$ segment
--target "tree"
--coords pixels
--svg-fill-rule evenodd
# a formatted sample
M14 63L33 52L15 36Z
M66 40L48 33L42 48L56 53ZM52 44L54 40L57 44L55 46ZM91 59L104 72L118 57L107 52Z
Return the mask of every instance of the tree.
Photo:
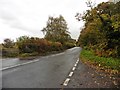
M55 18L53 17L49 17L47 22L47 26L45 28L44 27L42 31L45 35L45 39L50 40L48 41L59 42L63 44L70 39L71 39L70 35L68 34L70 34L68 30L67 24L63 16L59 15L61 16Z
M120 56L120 10L119 12L120 6L119 8L120 2L116 3L117 4L111 3L105 2L107 3L102 3L97 6L98 7L94 7L90 4L92 3L87 3L88 5L91 9L86 11L87 12L82 15L78 13L77 14L76 16L77 20L81 20L85 21L85 28L83 28L82 32L81 30L81 35L80 35L78 40L79 44L81 44L84 48L84 46L88 46L86 47L95 51L95 52L98 51L106 54L106 56L116 56L114 57Z
M7 38L5 40L4 38L4 43L2 45L6 48L13 48L14 44L15 45L14 41L10 40L12 39Z
M28 40L30 38L27 36L19 36L21 37L17 38L17 42L22 42Z

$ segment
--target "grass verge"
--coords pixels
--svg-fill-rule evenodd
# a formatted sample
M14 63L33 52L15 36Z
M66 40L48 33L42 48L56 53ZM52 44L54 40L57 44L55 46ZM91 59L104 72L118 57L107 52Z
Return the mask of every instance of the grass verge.
M101 70L107 71L114 74L119 73L120 73L120 58L114 58L110 57L110 58L103 57L95 56L92 51L87 50L83 49L80 55L81 60L85 63L90 65L95 66Z
M37 58L41 56L47 56L48 55L60 53L64 51L65 50L61 50L59 51L54 51L41 53L33 52L35 53L24 53L19 55L19 59L22 60L31 60Z

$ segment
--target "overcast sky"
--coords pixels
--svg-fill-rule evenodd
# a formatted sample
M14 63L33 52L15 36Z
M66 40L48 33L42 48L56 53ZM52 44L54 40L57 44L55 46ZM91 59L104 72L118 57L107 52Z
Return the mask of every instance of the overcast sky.
M25 35L29 36L42 37L40 38L44 37L43 33L41 31L42 28L46 26L46 22L47 22L49 16L53 16L55 17L61 14L65 19L67 21L69 30L71 33L72 38L77 39L80 33L80 27L84 26L82 22L78 22L75 18L75 14L78 12L82 13L82 12L86 10L87 8L85 2L88 0L0 0L0 44L6 38L16 39L17 37ZM91 1L95 1L97 4L104 1L105 2L109 0L93 0Z

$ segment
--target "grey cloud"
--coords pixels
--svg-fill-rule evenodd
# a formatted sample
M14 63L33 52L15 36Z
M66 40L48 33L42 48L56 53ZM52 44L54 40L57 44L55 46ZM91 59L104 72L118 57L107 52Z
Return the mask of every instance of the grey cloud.
M0 12L0 18L7 21L11 21L15 20L15 17L12 15L5 13Z
M74 21L75 17L76 12L82 12L86 9L84 3L87 0L83 1L85 0L0 0L0 20L1 18L3 22L0 22L6 25L7 23L8 28L7 30L10 30L15 29L17 31L18 29L18 34L21 31L29 32L35 36L40 34L42 37L42 32L40 30L43 28L41 27L45 27L46 23L47 20L49 15L53 15L51 16L62 14L65 18L68 23L70 29L71 35L74 38L78 38L79 33L80 31L79 27L84 24L79 23L79 25L75 19ZM5 32L6 30L6 28L2 31ZM98 1L102 1L104 0L100 0Z

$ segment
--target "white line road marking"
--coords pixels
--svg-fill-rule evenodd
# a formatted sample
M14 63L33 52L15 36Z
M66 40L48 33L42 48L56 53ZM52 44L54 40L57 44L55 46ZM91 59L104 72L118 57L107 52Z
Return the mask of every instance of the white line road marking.
M78 62L75 63L78 64Z
M1 71L4 70L16 67L21 66L21 64L17 64L17 65L7 67L0 69Z
M65 53L60 53L58 54L50 55L50 57L56 56L64 54Z
M79 62L79 60L76 61Z
M39 59L38 59L36 60L35 60L24 63L11 66L0 69L0 71L1 71L13 68L25 65L39 61Z
M77 65L79 61L79 57L75 64L73 68L72 67L72 72L69 73L69 77L71 77L72 76L74 72L73 72L76 68ZM67 86L70 80L70 78L68 78L64 81L63 85L66 86Z
M76 67L73 67L72 70L74 71Z
M73 72L70 72L69 76L70 78L73 74Z
M76 62L77 65L79 61L79 58Z
M65 86L67 86L69 81L70 81L70 78L67 78L63 84Z
M72 67L72 72L69 73L69 77L71 77L72 76L74 72L73 72L76 68L77 65L79 61L79 57L78 59L74 65L73 69ZM66 86L67 86L70 80L70 78L68 78L64 81L63 85Z
M78 64L73 65L76 67L77 65Z

